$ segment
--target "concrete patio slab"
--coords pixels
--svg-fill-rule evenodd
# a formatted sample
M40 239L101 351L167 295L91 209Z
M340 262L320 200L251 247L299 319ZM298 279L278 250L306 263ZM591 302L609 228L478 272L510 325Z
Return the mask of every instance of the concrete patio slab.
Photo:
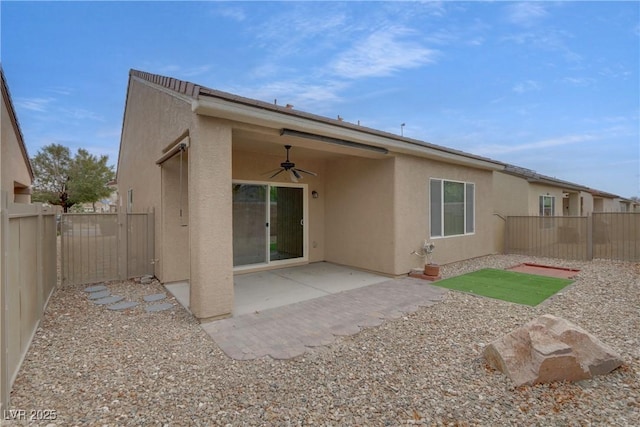
M250 313L208 323L202 325L203 328L229 357L239 360L253 359L268 356L275 359L285 359L300 356L311 348L331 343L338 336L352 335L359 332L361 328L376 326L388 319L416 310L421 306L430 306L442 300L448 291L431 285L422 280L410 278L388 279L384 281L283 306Z
M237 316L283 306L373 284L389 280L389 277L359 270L326 262L319 262L305 265L252 273L234 275L234 301L233 316ZM189 311L189 281L164 284L165 288Z

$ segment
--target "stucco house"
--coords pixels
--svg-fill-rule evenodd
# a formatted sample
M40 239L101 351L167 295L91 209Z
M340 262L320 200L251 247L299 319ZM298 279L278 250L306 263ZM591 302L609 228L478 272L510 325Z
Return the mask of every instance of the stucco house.
M12 101L4 73L0 67L2 100L1 133L1 190L6 192L11 203L31 203L31 188L34 177L33 172L17 117L14 110Z
M503 170L494 173L494 190L496 194L496 210L503 215L558 216L584 216L593 212L593 206L592 189L578 184L543 175L532 170L508 164Z
M497 161L361 126L341 119L332 119L296 110L291 106L245 98L172 78L130 70L117 171L118 192L121 196L119 209L134 212L155 211L155 275L164 283L189 280L191 310L200 320L229 316L233 308L234 274L325 261L394 276L404 275L421 263L412 253L427 239L436 242L435 262L446 263L494 253L493 175L505 166Z

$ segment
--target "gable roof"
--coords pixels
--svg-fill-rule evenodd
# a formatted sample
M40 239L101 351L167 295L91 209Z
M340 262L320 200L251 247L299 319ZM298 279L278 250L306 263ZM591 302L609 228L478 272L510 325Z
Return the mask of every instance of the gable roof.
M12 126L18 141L18 144L32 182L34 178L34 174L32 166L24 141L23 135L21 131L17 116L14 109L10 93L2 67L0 65L1 90L3 99L9 114Z
M353 131L371 136L400 146L406 149L423 149L438 153L444 157L467 159L471 162L476 162L489 169L501 170L506 164L495 160L454 149L378 130L357 124L350 123L340 119L334 119L298 110L289 105L283 106L277 104L244 97L213 89L204 86L174 78L131 69L129 74L130 78L136 78L159 86L189 99L193 102L192 109L197 112L206 110L206 106L202 105L210 101L219 101L281 115L305 119L323 125L327 125L347 131Z

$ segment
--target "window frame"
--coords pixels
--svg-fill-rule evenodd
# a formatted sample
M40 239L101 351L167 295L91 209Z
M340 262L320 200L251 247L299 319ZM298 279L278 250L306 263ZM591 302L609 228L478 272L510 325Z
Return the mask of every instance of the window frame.
M429 226L430 230L429 234L432 239L436 239L474 235L476 227L476 214L477 210L476 203L476 182L454 180L441 178L429 178L429 213L430 217ZM462 203L463 211L463 219L462 224L463 228L463 232L459 234L445 234L446 228L445 205L445 183L451 183L462 184L463 188L463 199ZM435 201L433 197L433 185L439 183L439 200ZM436 234L434 234L434 218L438 218L440 228ZM438 203L439 212L434 217L434 202ZM468 191L471 187L472 191ZM468 229L471 225L471 230Z
M539 196L539 216L544 217L548 217L548 216L552 217L555 216L555 196L547 194L544 194ZM545 199L549 199L551 200L551 204L550 209L551 209L550 214L545 214L545 211L550 208L547 208L545 203L544 202Z

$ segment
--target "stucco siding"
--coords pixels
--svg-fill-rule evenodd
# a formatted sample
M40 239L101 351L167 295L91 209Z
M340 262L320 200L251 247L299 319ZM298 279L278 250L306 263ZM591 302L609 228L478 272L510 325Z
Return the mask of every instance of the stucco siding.
M526 216L530 214L529 205L529 183L524 179L497 171L496 170L493 174L493 213L495 214L493 219L494 229L494 252L499 253L504 253L504 246L506 219L509 216Z
M14 187L24 187L25 189L31 186L32 182L28 167L20 146L21 143L12 122L9 111L3 95L2 99L1 134L1 170L1 189L8 193L11 202L26 203L30 203L30 196L27 194L15 194Z
M162 156L162 150L190 127L192 114L189 103L182 99L175 97L139 82L131 78L128 92L119 158L117 179L120 198L119 209L127 211L128 190L133 191L133 212L145 212L155 209L155 241L156 255L155 274L162 282L187 279L173 269L167 259L173 255L163 245L163 241L170 242L184 240L185 227L180 227L176 224L165 224L161 204L162 190L162 177L161 168L154 162Z
M192 131L192 143L189 149L189 171L190 249L190 307L195 316L202 319L231 316L234 298L233 279L232 193L232 132L230 124L208 117L195 116Z
M395 158L389 158L380 160L352 157L339 158L327 162L325 192L326 192L325 211L326 246L325 257L327 261L387 274L398 274L394 262L395 245L394 212L394 180Z
M492 172L408 156L397 156L396 161L396 177L395 220L397 231L397 242L395 254L395 274L401 274L422 265L422 259L410 253L419 249L425 239L434 243L436 247L433 258L434 262L445 264L457 261L490 254L494 252L493 238L492 197ZM430 191L429 184L431 178L472 183L475 184L475 232L467 235L432 238L430 227Z
M536 183L531 183L529 187L529 210L528 215L535 216L540 215L540 196L550 196L555 198L554 211L554 216L562 216L563 204L562 205L563 194L563 190L559 188Z

